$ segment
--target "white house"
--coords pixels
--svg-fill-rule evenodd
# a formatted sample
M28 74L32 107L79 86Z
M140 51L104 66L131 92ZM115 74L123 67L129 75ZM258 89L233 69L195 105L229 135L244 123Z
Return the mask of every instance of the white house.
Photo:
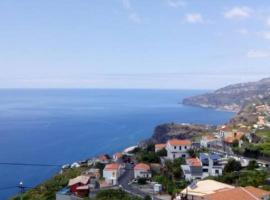
M183 171L185 179L185 180L190 181L194 180L198 180L202 179L203 175L202 165L201 161L197 158L188 158L190 159L186 159L186 165L181 165L181 167Z
M200 155L200 159L202 163L203 171L203 178L210 176L218 176L222 175L224 166L221 162L222 160L220 159L222 159L220 155L212 153L212 154L205 153L201 153Z
M137 164L134 168L134 178L151 178L151 173L150 166L146 164L142 163Z
M122 172L122 166L120 164L116 163L111 163L113 164L107 164L104 169L103 172L103 176L106 182L107 183L111 185L116 185L118 182L118 178L121 176Z
M167 156L167 158L173 160L177 158L184 158L188 157L188 151L191 147L191 143L192 144L190 140L186 140L172 139L173 140L168 140L166 144Z

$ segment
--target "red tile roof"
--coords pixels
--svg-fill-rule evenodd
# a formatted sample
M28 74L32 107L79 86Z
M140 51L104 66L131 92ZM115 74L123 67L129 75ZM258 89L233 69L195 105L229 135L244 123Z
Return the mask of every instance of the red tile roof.
M224 141L228 143L233 143L234 140L240 140L245 134L242 132L235 132L237 133L232 133L231 135L224 138Z
M200 160L201 159L195 158L190 158L185 161L187 161L187 165L188 164L191 166L196 166L197 167L202 166L202 164Z
M120 168L120 164L116 163L110 163L112 164L107 164L104 169L109 171L112 170L118 170Z
M150 170L150 166L146 164L142 163L137 164L134 168L134 170L142 170L149 171Z
M173 140L169 140L168 143L174 146L187 146L191 145L191 141L190 140L186 140L172 139Z
M155 144L155 149L162 149L166 147L166 144Z
M270 192L260 189L250 186L248 187L240 187L223 191L219 191L209 195L205 195L204 198L204 199L209 200L256 200L263 199L261 198L270 195Z

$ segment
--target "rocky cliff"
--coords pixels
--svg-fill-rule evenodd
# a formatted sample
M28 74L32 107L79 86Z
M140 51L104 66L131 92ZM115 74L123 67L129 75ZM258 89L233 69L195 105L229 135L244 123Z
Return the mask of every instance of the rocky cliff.
M170 139L174 138L181 139L190 139L199 135L207 132L216 127L208 125L188 124L187 124L165 123L167 124L165 124L159 125L155 128L154 133L150 139L141 142L140 145L143 145L151 143L165 143Z

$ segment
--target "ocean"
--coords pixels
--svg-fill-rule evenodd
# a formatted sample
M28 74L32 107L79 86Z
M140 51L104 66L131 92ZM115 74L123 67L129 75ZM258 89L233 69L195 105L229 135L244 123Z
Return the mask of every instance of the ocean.
M181 104L182 98L202 93L206 91L186 90L139 90L73 89L6 89L0 91L0 162L33 163L53 164L60 165L106 153L112 154L113 152L120 151L131 145L135 145L141 140L151 136L156 125L168 122L219 124L227 122L235 113L216 111L216 110L185 106ZM59 171L59 167L6 166L0 164L0 199L4 200L18 193L18 189L8 187L16 187L22 180L25 186L33 187L47 179Z

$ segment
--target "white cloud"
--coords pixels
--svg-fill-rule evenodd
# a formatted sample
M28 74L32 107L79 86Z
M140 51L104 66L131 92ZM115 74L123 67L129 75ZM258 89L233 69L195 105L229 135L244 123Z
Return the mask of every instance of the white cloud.
M169 6L176 8L180 6L185 6L186 4L186 2L182 0L167 0Z
M196 23L203 23L204 21L204 20L201 14L199 13L188 13L190 14L186 14L185 19L186 22L195 24Z
M228 10L224 13L224 17L228 19L239 19L237 20L245 19L250 17L252 12L252 11L253 10L248 7L233 7L232 9Z
M140 16L136 13L132 12L134 13L130 13L129 15L129 19L133 22L139 24L143 21L142 20Z
M270 50L256 50L252 49L254 50L249 50L247 54L247 57L250 58L270 58Z

